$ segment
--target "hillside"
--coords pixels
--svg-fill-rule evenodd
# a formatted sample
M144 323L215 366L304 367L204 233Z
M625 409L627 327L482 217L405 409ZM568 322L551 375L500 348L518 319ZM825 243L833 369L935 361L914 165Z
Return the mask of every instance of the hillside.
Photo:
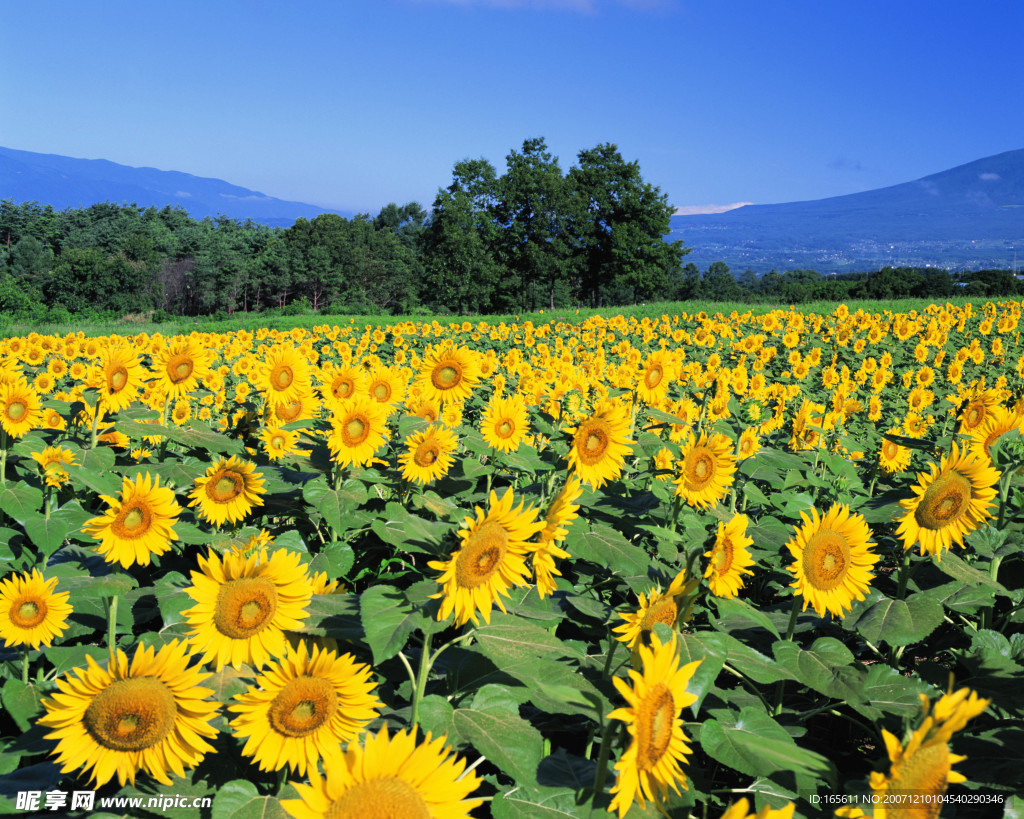
M827 199L779 204L746 206L722 214L673 217L671 239L681 239L694 251L686 258L701 267L720 259L736 272L749 268L761 273L771 269L812 268L824 273L871 269L889 264L977 269L1012 266L1015 246L1019 256L1018 265L1024 264L1024 151L1016 149L899 185Z
M33 201L59 209L85 207L98 202L130 203L161 208L168 205L183 207L196 219L224 215L240 219L247 219L274 226L291 226L298 217L312 218L327 211L317 206L282 200L217 179L200 177L185 173L145 167L131 167L100 159L81 159L49 154L43 154L0 147L0 200L11 199L16 202Z

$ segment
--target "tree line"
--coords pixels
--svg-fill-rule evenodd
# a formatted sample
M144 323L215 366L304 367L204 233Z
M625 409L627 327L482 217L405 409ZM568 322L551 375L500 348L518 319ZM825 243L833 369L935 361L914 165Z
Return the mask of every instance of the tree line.
M659 188L645 181L636 162L627 162L610 142L578 153L576 163L565 173L540 137L509 152L502 174L485 158L455 162L450 185L439 190L429 212L416 202L386 205L377 215L359 214L350 219L329 212L282 229L226 217L195 220L183 209L106 203L61 211L36 203L0 202L0 314L22 319L61 320L83 311L111 315L199 316L265 311L379 314L527 312L547 308L633 304L641 301L698 299L798 303L821 299L1016 295L1021 289L1009 270L956 275L932 269L889 268L873 273L824 276L812 270L734 274L720 261L703 270L683 262L687 250L680 241L666 242L673 208Z

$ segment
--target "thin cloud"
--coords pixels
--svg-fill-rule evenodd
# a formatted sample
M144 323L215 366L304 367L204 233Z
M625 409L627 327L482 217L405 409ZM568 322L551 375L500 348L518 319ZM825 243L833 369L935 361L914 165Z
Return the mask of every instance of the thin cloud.
M676 208L675 215L692 215L715 214L722 213L756 203L750 202L737 202L732 204L722 205L711 204L707 205L696 205L680 207Z
M1001 179L1000 175L998 173L988 172L984 172L979 174L979 179L983 181L997 181Z

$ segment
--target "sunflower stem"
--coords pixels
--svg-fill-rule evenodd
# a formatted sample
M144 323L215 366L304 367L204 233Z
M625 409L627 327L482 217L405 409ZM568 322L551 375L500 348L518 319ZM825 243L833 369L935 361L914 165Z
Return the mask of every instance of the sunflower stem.
M23 648L22 659L22 683L27 686L29 682L29 649L27 645Z
M607 767L611 752L611 744L612 734L618 723L608 718L604 723L595 774L594 783L593 804L596 809L598 797L603 793L604 785L607 774Z
M793 599L793 604L785 636L785 641L792 641L794 632L800 609L800 597L794 594ZM775 699L773 711L773 715L777 716L781 713L785 689L785 680L781 680L776 683Z
M110 600L108 615L108 648L112 667L116 665L117 660L116 649L116 627L117 619L118 599L118 595L113 595Z
M1015 470L1011 469L1007 469L1001 477L999 484L999 493L1000 501L997 528L1001 530L1004 526L1007 505L1010 488L1010 482Z
M897 599L904 600L908 580L910 575L910 550L905 549L902 556L902 561L898 577Z
M432 663L438 654L431 655L431 633L425 633L423 642L418 672L416 676L410 721L414 728L418 726L419 707L425 693L427 679ZM446 647L442 646L438 653Z
M102 402L98 399L94 409L90 437L90 449L95 449L98 442L98 431L99 423L102 412Z

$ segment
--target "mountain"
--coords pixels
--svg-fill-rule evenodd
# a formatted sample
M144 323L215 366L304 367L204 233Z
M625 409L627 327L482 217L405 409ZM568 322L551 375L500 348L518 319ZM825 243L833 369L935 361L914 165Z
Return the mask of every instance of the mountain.
M0 147L0 200L11 199L17 202L32 201L58 209L86 207L98 202L163 207L168 205L182 207L197 219L222 215L277 226L291 226L298 217L312 218L328 211L313 205L282 200L217 179L146 167L131 167L100 159L93 160L30 152Z
M1018 266L1024 265L1024 149L998 154L909 182L874 190L818 200L766 205L749 205L717 215L672 216L670 240L681 239L693 250L685 259L703 269L713 261L724 261L735 273L750 268L756 272L808 268L823 273L871 270L885 265L932 266L958 269L1010 268L1014 263L1014 247L1020 256Z

